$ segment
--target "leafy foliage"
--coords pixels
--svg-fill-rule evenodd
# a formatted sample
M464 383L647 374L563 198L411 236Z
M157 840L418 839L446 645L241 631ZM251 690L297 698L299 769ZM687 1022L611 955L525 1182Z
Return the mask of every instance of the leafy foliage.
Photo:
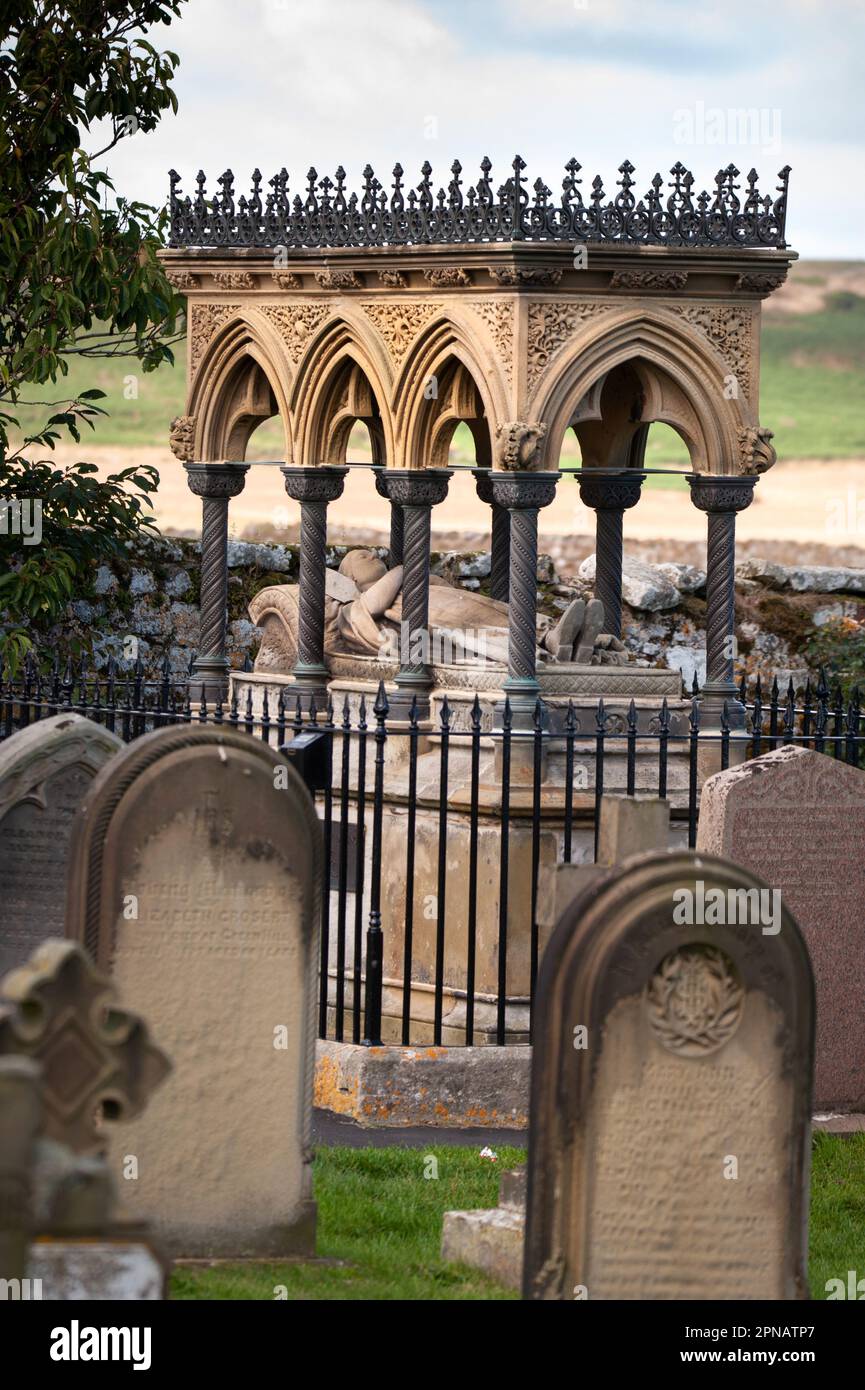
M175 295L155 254L164 240L165 212L121 197L98 162L123 139L154 128L165 111L177 109L171 82L178 60L173 52L160 52L143 34L151 25L171 23L184 0L8 0L0 10L0 158L4 175L0 192L0 498L39 500L42 510L42 542L28 551L10 525L0 526L0 556L8 563L0 584L5 633L0 637L0 656L15 666L29 645L27 627L54 623L93 562L152 524L144 511L157 480L153 469L127 469L100 481L86 461L61 469L37 455L66 434L79 443L83 424L93 429L102 392L82 390L73 400L26 401L26 388L56 382L67 374L70 357L131 357L147 372L170 360L182 301ZM53 412L14 450L9 441L17 426L16 407L38 404ZM104 139L103 147L89 152L83 145Z
M833 686L837 680L846 698L850 697L855 688L865 689L865 623L852 617L835 618L814 629L805 646L805 654L810 666L815 669L823 667Z

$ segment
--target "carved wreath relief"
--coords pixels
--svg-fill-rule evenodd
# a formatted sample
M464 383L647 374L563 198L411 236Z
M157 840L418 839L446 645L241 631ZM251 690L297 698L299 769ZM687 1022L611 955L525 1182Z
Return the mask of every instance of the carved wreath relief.
M723 952L713 947L694 945L673 951L661 961L647 987L647 1006L649 1025L654 1035L666 1049L680 1056L701 1057L716 1051L726 1043L739 1026L744 1000L744 991L732 962Z

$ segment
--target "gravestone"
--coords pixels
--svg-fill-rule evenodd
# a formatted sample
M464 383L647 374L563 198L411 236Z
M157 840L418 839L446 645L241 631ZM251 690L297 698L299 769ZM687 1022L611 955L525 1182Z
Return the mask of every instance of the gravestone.
M815 980L817 1005L815 1085L815 1106L818 1111L865 1111L865 855L865 772L828 756L791 744L708 778L702 790L697 849L724 856L760 875L774 888L799 923L809 951Z
M27 958L44 938L64 936L67 856L72 819L98 770L123 746L120 739L106 729L72 712L43 719L12 735L0 747L0 978Z
M107 1126L142 1113L152 1090L161 1085L171 1066L151 1040L144 1020L120 1006L109 981L97 973L82 947L68 940L47 940L0 983L0 1278L16 1280L17 1296L52 1300L161 1299L168 1270L150 1244L147 1231L116 1213L116 1186L104 1156Z
M633 859L590 882L561 918L542 961L538 982L532 1080L526 1238L522 1295L532 1300L604 1299L695 1300L808 1298L805 1270L810 1099L813 1052L813 988L806 948L789 910L782 909L778 934L765 935L756 907L763 884L748 872L720 859L670 852Z
M311 798L294 769L264 743L244 733L211 727L161 729L136 741L96 780L75 826L71 854L69 929L146 1015L176 1068L142 1118L118 1134L111 1150L118 1174L131 1155L138 1176L122 1185L129 1211L148 1219L170 1254L194 1257L275 1257L314 1250L315 1205L311 1193L311 1121L322 866L321 833Z

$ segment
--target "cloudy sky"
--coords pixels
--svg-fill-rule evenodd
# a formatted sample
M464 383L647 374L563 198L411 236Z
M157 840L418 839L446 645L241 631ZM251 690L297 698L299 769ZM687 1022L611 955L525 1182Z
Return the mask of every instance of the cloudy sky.
M242 192L256 164L266 178L285 165L295 193L312 163L321 176L344 164L350 189L360 187L360 170L369 161L387 188L397 159L415 184L424 158L432 162L435 181L445 183L454 157L473 181L482 155L492 158L494 181L518 151L527 162L530 181L539 175L558 193L565 162L573 155L582 163L585 183L600 172L609 190L625 157L635 163L640 191L679 159L694 170L699 187L709 186L716 169L733 161L743 173L756 166L763 190L772 191L780 167L792 165L787 237L803 256L862 258L865 220L865 104L861 66L865 47L864 0L619 0L188 0L180 20L150 37L180 54L178 116L166 118L156 133L131 137L112 155L109 168L121 193L153 202L165 201L168 169L176 166L188 191L199 167L213 180L230 165Z

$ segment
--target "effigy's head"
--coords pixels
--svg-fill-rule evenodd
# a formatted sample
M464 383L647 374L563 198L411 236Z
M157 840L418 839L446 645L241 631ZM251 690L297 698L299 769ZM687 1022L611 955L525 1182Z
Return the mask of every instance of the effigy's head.
M387 571L385 564L372 551L365 549L357 549L349 552L340 563L339 572L354 581L360 591L364 591L384 576Z

